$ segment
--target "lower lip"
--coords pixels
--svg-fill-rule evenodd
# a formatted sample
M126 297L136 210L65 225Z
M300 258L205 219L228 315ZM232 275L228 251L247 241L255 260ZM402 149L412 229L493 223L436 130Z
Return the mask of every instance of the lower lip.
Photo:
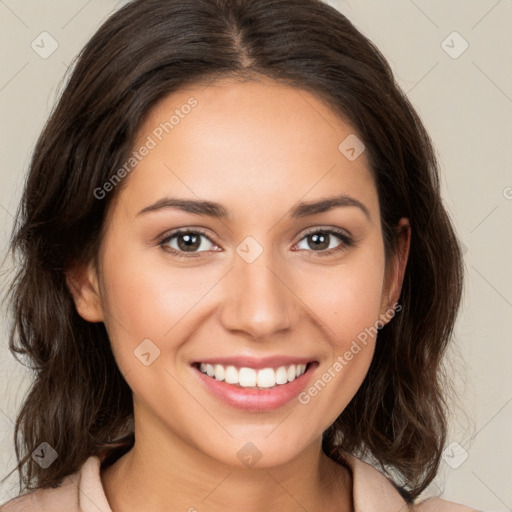
M263 412L277 409L287 404L299 394L305 387L307 383L318 363L314 362L309 364L306 371L300 376L291 382L271 388L263 389L257 389L245 388L229 384L224 381L218 381L201 372L197 367L193 367L201 380L210 392L223 402L230 406L247 411L254 412Z

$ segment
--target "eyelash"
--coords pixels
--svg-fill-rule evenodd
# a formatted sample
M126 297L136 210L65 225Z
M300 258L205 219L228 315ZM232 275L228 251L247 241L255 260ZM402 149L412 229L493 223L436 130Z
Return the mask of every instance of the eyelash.
M320 257L333 255L333 254L347 249L355 245L354 240L342 231L335 228L331 228L321 229L317 228L307 232L300 238L299 242L311 235L318 233L334 235L340 239L342 243L333 249L318 251L308 251L316 253ZM158 241L158 245L166 252L178 257L187 258L196 257L200 256L202 252L208 252L206 251L192 252L188 253L184 251L178 251L165 246L166 244L175 237L181 234L191 234L202 235L215 245L214 243L206 233L200 229L180 228L166 235Z

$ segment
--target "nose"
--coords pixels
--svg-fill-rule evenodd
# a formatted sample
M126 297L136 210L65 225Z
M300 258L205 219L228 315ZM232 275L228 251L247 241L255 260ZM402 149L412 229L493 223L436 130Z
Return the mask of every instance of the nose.
M234 267L224 281L223 302L221 313L221 322L226 330L242 332L256 339L261 340L267 339L278 333L292 329L300 317L300 302L293 292L293 282L285 268L276 267L276 262L272 260L271 251L265 251L253 262L249 263L236 255Z

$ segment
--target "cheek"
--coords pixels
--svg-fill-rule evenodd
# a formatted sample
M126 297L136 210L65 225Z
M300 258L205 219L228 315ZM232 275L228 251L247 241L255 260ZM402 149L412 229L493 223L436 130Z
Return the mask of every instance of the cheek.
M219 279L219 269L213 266L199 270L192 268L172 266L158 248L142 250L138 248L121 252L117 248L121 246L113 242L106 246L103 259L104 277L104 288L103 303L108 313L106 324L113 349L119 364L133 366L133 352L144 340L149 339L163 352L172 358L180 343L184 332L191 328L190 322L198 323L198 316L204 307L205 297Z
M373 357L380 310L384 272L384 249L377 238L374 244L346 258L346 264L315 272L315 279L308 280L308 286L302 289L303 298L325 326L323 331L330 344L330 354L319 369L316 379L308 389L299 397L299 401L306 406L315 408L315 416L327 418L332 422L351 400L359 388L367 372Z
M312 310L316 311L321 322L327 326L323 331L330 344L329 354L318 369L316 377L298 398L309 414L310 419L305 420L313 431L318 423L313 418L322 418L326 429L346 407L362 384L372 361L377 333L377 326L382 286L382 273L377 263L372 267L346 267L327 279L316 281L315 293L310 294ZM320 284L325 284L324 293L320 293Z
M337 352L341 350L361 333L376 325L379 316L383 290L384 268L384 255L378 251L378 244L375 250L369 249L349 256L341 266L320 268L308 273L308 278L299 280L297 294L326 326L326 332Z
M114 248L110 253L107 246L104 255L104 289L103 302L108 311L105 323L117 365L135 396L139 398L140 403L146 404L154 411L162 411L162 401L172 403L184 416L190 405L190 400L179 383L182 369L177 373L175 362L182 342L190 330L199 301L212 286L208 280L200 276L189 269L170 269L163 259L159 261L144 256L136 251L127 251L124 255Z

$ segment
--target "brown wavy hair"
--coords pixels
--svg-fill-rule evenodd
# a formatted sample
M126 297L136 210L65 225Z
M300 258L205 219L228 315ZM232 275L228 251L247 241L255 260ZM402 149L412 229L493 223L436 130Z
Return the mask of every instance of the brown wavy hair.
M451 222L440 197L439 172L433 145L417 113L394 79L391 68L381 53L342 13L319 0L133 0L110 16L80 52L58 101L35 147L9 250L20 261L8 292L12 323L8 345L17 358L33 369L35 377L16 420L14 440L20 490L56 486L65 477L77 471L89 456L129 450L134 443L132 393L115 363L103 323L88 323L78 315L65 278L70 265L95 260L102 237L107 208L124 183L99 201L94 194L126 161L141 123L157 101L186 85L208 83L225 76L247 81L267 78L313 93L353 126L364 142L378 193L387 262L396 250L396 224L402 216L410 219L412 240L400 298L402 310L379 331L375 354L365 380L350 403L324 434L322 448L329 457L341 463L343 451L375 460L407 500L414 500L436 476L447 433L447 378L442 359L451 338L462 295L463 269L461 250ZM58 452L58 461L43 470L30 454L44 440Z

